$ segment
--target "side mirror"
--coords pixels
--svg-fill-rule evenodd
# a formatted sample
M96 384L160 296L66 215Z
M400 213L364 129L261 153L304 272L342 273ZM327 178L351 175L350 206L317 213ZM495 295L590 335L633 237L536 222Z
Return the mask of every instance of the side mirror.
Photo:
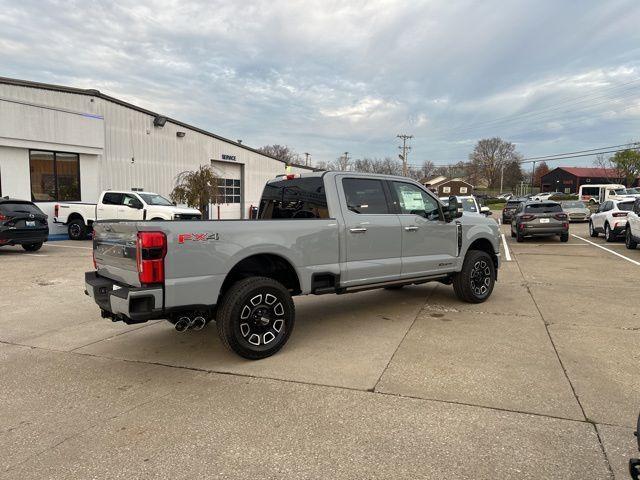
M143 207L144 206L140 203L132 203L128 205L128 206L133 209L142 209Z
M445 221L449 222L453 220L462 216L463 210L462 206L460 205L455 196L450 196L448 200L448 205L444 209Z
M487 216L491 216L493 214L488 206L482 206L480 209L480 213Z

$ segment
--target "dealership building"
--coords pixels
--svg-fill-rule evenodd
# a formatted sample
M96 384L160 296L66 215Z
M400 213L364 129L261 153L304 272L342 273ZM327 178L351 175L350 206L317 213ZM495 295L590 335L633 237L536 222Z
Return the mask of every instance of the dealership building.
M55 202L77 201L95 203L102 190L117 189L153 191L168 197L180 172L197 169L202 165L210 165L219 177L220 193L219 203L210 207L209 218L234 219L247 218L251 207L257 206L266 180L285 173L299 173L310 170L302 166L287 166L284 162L240 143L93 90L38 83L0 77L0 196L32 200L52 219ZM52 233L65 233L65 228L51 223Z

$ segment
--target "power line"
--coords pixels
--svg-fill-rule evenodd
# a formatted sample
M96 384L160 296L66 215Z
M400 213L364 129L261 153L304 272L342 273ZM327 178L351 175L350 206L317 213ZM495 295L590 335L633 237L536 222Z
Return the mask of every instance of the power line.
M569 105L583 103L606 98L607 100L603 102L593 103L577 110L589 109L609 102L613 100L620 100L637 95L636 86L616 92L614 97L610 97L608 94L602 95L602 91L614 90L640 81L640 78L621 84L617 85L579 97L558 102L551 106L518 114L513 114L479 123L459 127L452 127L439 131L439 133L446 133L452 131L459 133L463 133L481 128L499 125L505 122L510 122L512 123L526 120L555 111L561 110L564 105ZM629 93L618 98L622 93ZM567 113L572 112L568 109Z
M591 152L595 152L599 150L611 149L623 147L628 146L635 146L639 144L635 142L630 143L603 147L585 150L571 152L567 152L559 154L550 155L534 157L529 157L524 160L533 160L544 159L552 157L556 157L562 155L568 155L584 153Z

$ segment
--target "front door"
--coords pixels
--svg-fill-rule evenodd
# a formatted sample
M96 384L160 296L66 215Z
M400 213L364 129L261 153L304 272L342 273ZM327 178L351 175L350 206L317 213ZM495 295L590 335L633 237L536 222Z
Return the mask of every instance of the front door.
M458 248L458 224L454 222L445 222L437 200L425 190L414 184L400 181L390 182L393 199L397 206L401 223L402 247L402 269L401 274L403 278L408 278L432 275L439 272L452 271L457 262Z
M389 202L389 193L383 180L379 179L340 176L335 178L340 196L344 220L345 272L340 284L344 286L349 286L397 280L401 272L401 229L398 215L393 212Z
M142 220L143 215L143 211L142 209L143 205L141 201L136 195L124 193L122 199L122 203L118 209L118 219L125 220Z

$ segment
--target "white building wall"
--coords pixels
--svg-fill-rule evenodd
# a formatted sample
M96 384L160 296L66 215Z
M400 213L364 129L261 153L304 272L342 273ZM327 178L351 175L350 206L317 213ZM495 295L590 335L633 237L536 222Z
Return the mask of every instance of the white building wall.
M0 97L74 112L87 113L103 119L100 138L95 139L95 132L85 136L85 145L76 149L68 148L57 150L80 153L81 195L82 202L95 202L103 189L120 189L141 188L168 196L175 184L176 175L181 171L197 169L201 165L213 165L222 177L242 179L242 204L220 205L221 218L246 218L251 205L257 206L266 181L280 174L286 173L284 163L233 144L168 121L163 128L153 126L153 116L99 97L73 93L0 83ZM5 147L0 147L0 165L2 169L3 194L5 194L4 185L13 183L15 195L22 198L30 198L30 185L28 152L25 148L9 152ZM52 110L40 109L41 127L30 132L27 140L32 141L52 136L42 130L69 125L46 117ZM64 138L63 142L77 143L78 135L63 131L52 138ZM223 155L236 157L234 162L223 161ZM44 205L47 214L52 215L53 206ZM309 170L293 168L293 174ZM98 155L89 155L98 151L85 148L94 148L102 150ZM15 170L5 179L7 168ZM176 135L178 131L186 133L182 139Z

